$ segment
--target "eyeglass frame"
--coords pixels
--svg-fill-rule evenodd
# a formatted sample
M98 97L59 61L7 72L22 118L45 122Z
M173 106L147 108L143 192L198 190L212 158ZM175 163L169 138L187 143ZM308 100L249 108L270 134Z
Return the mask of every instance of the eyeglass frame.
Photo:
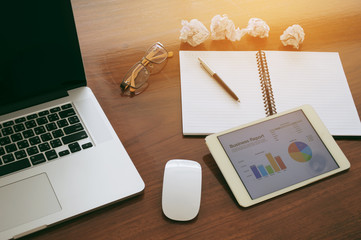
M148 48L141 60L134 64L128 71L122 81L120 85L120 87L122 91L122 93L126 92L129 87L130 95L135 95L139 94L145 90L147 88L144 88L144 90L137 93L136 91L137 89L141 89L148 81L149 77L151 74L150 70L146 67L151 63L156 64L160 64L167 60L168 58L173 56L173 52L168 52L166 48L164 47L162 43L158 42L157 42ZM154 59L150 60L149 54L152 53L151 49L158 45L158 46L162 48L165 52L166 56L160 62L154 61ZM145 80L138 87L134 82L134 81L138 76L139 72L143 69L145 69L148 73ZM139 65L142 68L138 69L135 67ZM129 71L132 71L132 73L129 77ZM155 57L156 58L160 56ZM135 76L132 75L135 74Z

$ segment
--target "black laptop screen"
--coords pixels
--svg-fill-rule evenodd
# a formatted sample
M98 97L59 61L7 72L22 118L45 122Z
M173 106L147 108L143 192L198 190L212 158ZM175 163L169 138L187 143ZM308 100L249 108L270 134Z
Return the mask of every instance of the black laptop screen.
M66 90L86 85L86 81L80 51L70 0L36 0L32 1L26 0L9 1L2 2L0 10L0 107L0 114L2 114L67 95Z

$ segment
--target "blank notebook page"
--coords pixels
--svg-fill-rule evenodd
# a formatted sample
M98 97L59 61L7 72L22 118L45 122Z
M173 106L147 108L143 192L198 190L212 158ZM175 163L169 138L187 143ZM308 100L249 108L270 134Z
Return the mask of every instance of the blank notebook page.
M266 116L263 104L262 96L256 58L256 51L245 51L241 52L225 51L180 51L180 73L181 77L182 111L183 135L204 135L225 130ZM198 57L201 57L222 79L240 99L240 103L231 97L203 68L198 61Z
M264 51L266 55L268 66L277 112L281 112L304 104L308 104L312 105L331 133L333 135L361 135L361 130L360 121L343 69L338 52L294 52Z

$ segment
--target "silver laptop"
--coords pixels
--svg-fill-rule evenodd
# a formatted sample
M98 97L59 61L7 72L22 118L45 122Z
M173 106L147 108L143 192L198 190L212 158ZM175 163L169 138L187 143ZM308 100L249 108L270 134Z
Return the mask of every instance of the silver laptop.
M141 193L144 188L144 183L97 101L92 92L87 86L73 16L70 0L41 0L35 1L22 0L18 1L7 1L2 4L0 48L0 239L18 238L62 221L111 203Z

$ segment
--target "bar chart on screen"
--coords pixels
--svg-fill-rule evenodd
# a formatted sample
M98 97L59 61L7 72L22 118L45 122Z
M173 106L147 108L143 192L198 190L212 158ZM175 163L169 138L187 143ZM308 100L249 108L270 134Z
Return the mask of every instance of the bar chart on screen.
M268 176L270 176L277 172L287 169L287 168L281 157L277 155L278 156L274 156L270 153L266 153L268 154L265 154L265 159L267 159L267 163L266 164L252 165L250 167L254 176L258 179Z

